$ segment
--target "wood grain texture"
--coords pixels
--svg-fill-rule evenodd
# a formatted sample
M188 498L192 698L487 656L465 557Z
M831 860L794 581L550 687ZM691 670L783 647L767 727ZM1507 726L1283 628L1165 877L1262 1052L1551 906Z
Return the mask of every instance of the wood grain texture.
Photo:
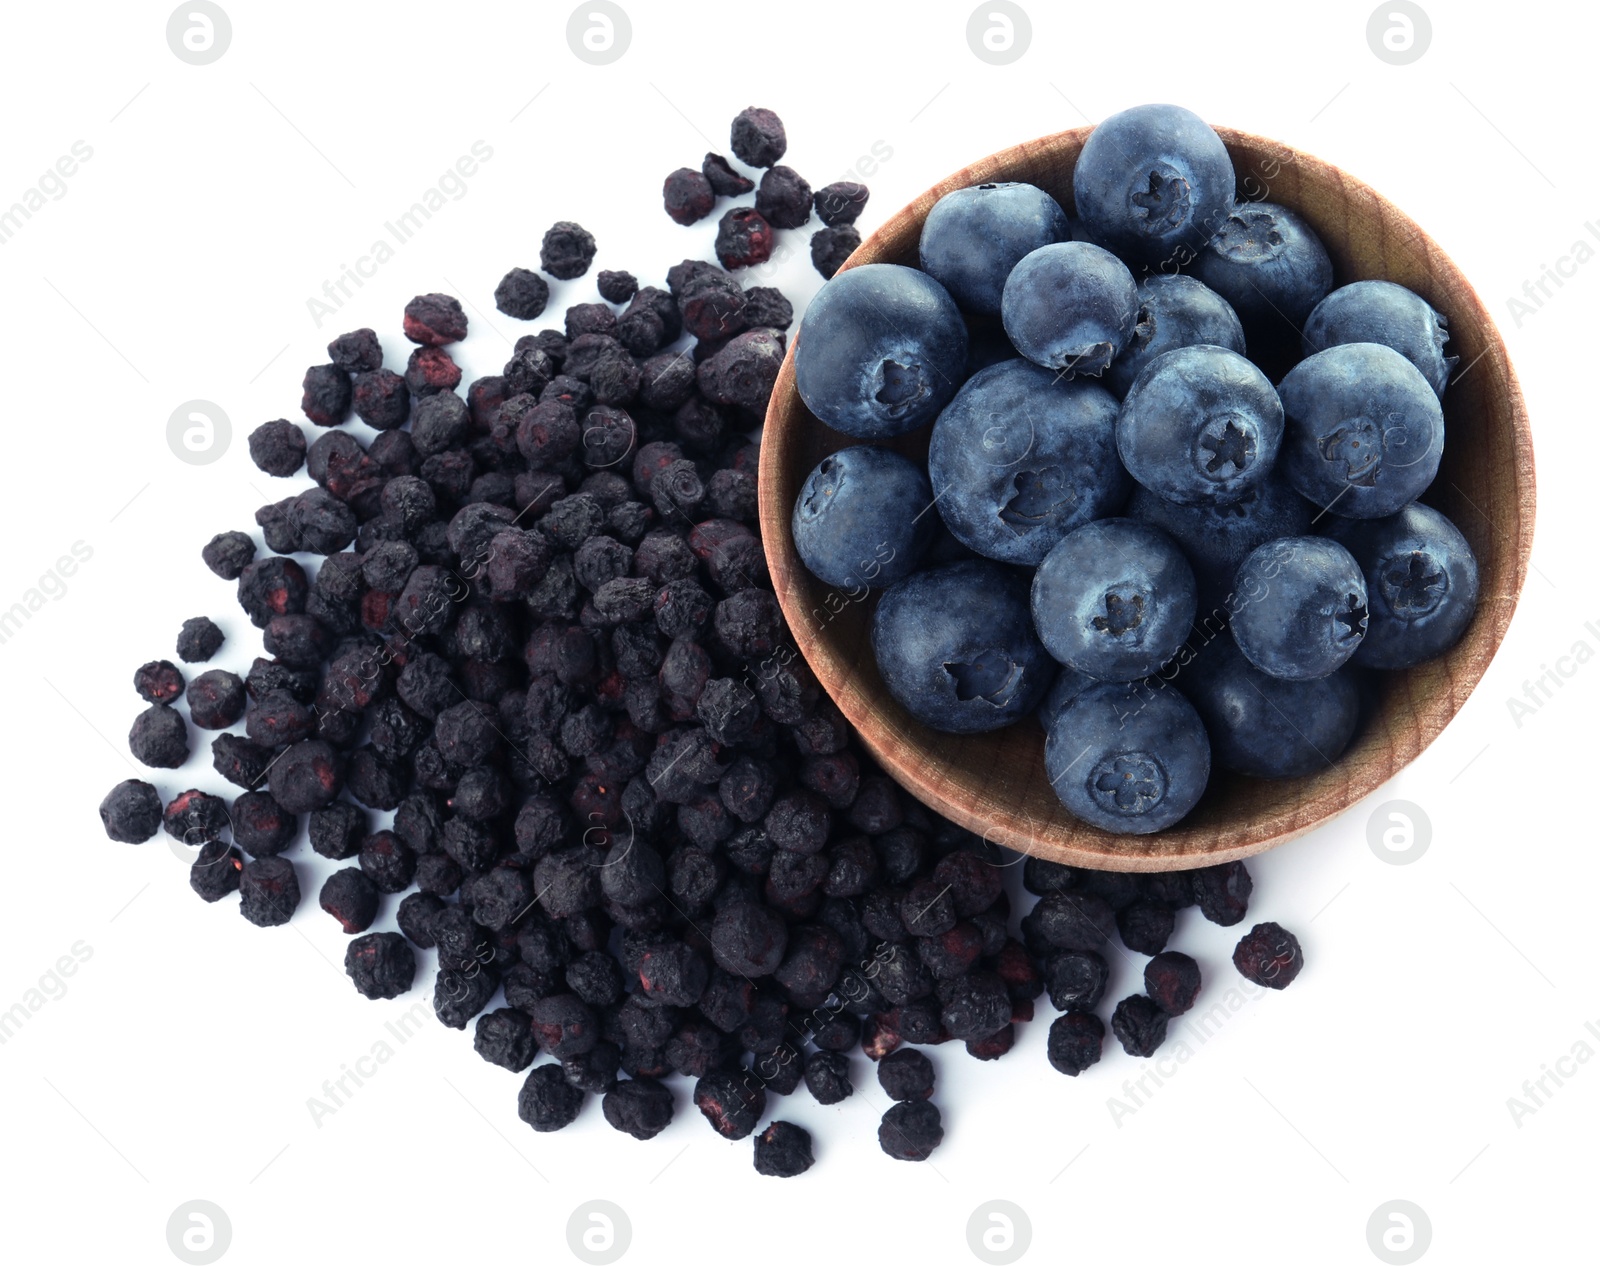
M1162 871L1212 864L1256 854L1308 832L1376 789L1415 758L1458 712L1503 639L1526 575L1535 513L1534 460L1524 401L1494 322L1469 282L1419 227L1367 186L1331 165L1273 141L1218 127L1233 158L1242 196L1284 204L1308 219L1331 253L1338 285L1361 279L1390 279L1414 290L1447 316L1458 366L1443 400L1447 437L1441 469L1425 500L1451 518L1467 537L1480 563L1481 604L1463 639L1444 657L1411 670L1379 675L1360 733L1341 759L1314 776L1274 782L1218 773L1200 804L1177 826L1149 836L1115 835L1088 826L1069 816L1048 785L1043 766L1043 731L1030 721L987 736L942 735L917 723L889 696L873 661L868 631L876 597L853 602L815 580L798 561L790 533L791 508L806 474L827 454L855 442L816 421L795 392L792 345L773 393L765 424L759 475L760 522L770 573L797 645L819 680L887 772L930 808L993 841L1058 862L1113 870ZM922 224L933 203L950 190L998 179L1036 183L1070 209L1072 167L1090 129L1080 128L1017 145L959 171L902 209L853 254L846 267L875 262L914 264ZM918 459L926 456L927 429L890 445Z

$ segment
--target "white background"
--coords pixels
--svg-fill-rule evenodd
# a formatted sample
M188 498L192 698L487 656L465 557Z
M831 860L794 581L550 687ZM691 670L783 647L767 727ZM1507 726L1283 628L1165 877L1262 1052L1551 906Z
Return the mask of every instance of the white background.
M1384 1201L1413 1201L1433 1227L1429 1262L1567 1261L1591 1255L1597 1061L1584 1064L1518 1124L1506 1102L1580 1042L1600 1052L1593 956L1592 716L1600 667L1585 666L1519 727L1506 702L1580 639L1600 648L1593 568L1594 335L1600 264L1589 264L1519 327L1506 303L1600 218L1591 108L1596 16L1568 6L1429 4L1433 43L1414 65L1385 65L1367 45L1368 5L1047 5L1028 0L1033 44L1012 66L985 65L967 47L968 4L677 5L628 0L633 45L613 66L585 65L567 47L567 5L226 3L233 42L213 65L185 65L167 47L165 4L21 5L7 12L0 207L83 140L94 155L0 250L6 468L0 609L21 598L79 540L94 554L0 651L6 739L0 1010L22 1000L76 943L92 954L0 1049L0 1199L9 1261L168 1263L167 1217L191 1198L217 1203L232 1221L229 1264L363 1260L568 1261L567 1218L588 1199L612 1200L632 1222L631 1262L687 1258L705 1236L744 1259L968 1262L967 1219L991 1198L1019 1205L1033 1228L1026 1259L1371 1262L1366 1222ZM1076 1081L1050 1070L1040 1021L994 1066L935 1048L947 1138L928 1165L892 1163L874 1142L883 1099L859 1055L854 1098L824 1110L802 1091L774 1110L814 1131L819 1164L792 1183L757 1178L746 1143L719 1141L677 1088L678 1120L647 1145L612 1132L592 1100L574 1128L537 1136L516 1118L516 1078L432 1020L320 1128L305 1105L425 993L386 1004L359 999L340 968L344 937L314 903L321 861L296 845L306 899L290 926L264 931L195 898L164 835L137 849L105 840L93 811L107 787L137 772L125 752L135 665L167 655L183 618L210 613L230 635L217 664L243 671L258 646L231 593L198 559L204 541L293 489L250 465L243 437L263 419L297 415L300 375L335 333L371 324L403 369L400 308L413 293L446 289L466 301L474 329L460 356L469 376L496 371L521 327L492 310L492 286L511 264L535 265L543 229L570 217L599 237L598 262L661 284L668 264L709 251L713 221L683 231L660 212L661 177L726 145L728 119L752 102L776 108L789 126L789 161L819 187L883 147L864 230L971 158L1147 100L1166 100L1319 154L1372 184L1428 229L1473 281L1502 325L1533 416L1541 485L1534 567L1507 641L1460 717L1408 771L1334 824L1256 861L1253 913L1297 930L1309 965L1288 992L1246 1001L1205 1041L1175 1025L1193 1055L1136 1105L1123 1085L1148 1069L1116 1048ZM320 330L306 304L479 139L494 153L453 200ZM166 446L168 414L195 397L218 403L233 422L232 448L215 465L183 465ZM1368 845L1369 818L1401 798L1431 820L1432 846L1414 865L1385 864ZM1236 934L1187 911L1174 938L1207 972L1201 1008L1227 1000ZM149 775L164 793L217 783L201 740L188 769ZM775 277L799 301L816 287L798 232ZM593 298L592 277L555 288L551 310ZM1132 960L1116 965L1111 997L1139 987Z

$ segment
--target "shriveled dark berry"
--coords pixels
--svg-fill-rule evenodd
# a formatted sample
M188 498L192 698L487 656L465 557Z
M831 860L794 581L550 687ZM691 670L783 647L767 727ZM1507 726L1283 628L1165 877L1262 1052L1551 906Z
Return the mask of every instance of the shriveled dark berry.
M439 346L462 340L467 334L467 318L460 301L452 296L438 293L415 296L404 308L403 330L406 338L415 343L425 346Z
M878 1131L879 1147L891 1158L908 1161L926 1161L942 1141L944 1134L940 1112L936 1105L926 1099L893 1104L883 1115Z
M294 867L286 858L274 856L253 860L244 864L239 877L239 889L241 896L240 913L250 922L261 927L277 926L288 922L299 903L301 894ZM404 939L393 933L387 934L404 943Z
M814 1162L811 1134L803 1128L790 1122L774 1121L756 1137L754 1145L754 1167L758 1174L783 1178L796 1176L807 1171Z
M335 871L324 882L319 894L319 903L322 909L334 918L348 935L365 932L377 915L380 899L378 890L369 878L358 868L346 867Z
M1275 989L1285 989L1298 975L1304 964L1303 954L1297 938L1274 921L1255 924L1236 946L1232 958L1235 966L1246 979L1256 984Z
M280 804L291 813L306 813L325 807L336 798L343 785L345 762L343 755L329 743L320 739L305 739L295 743L277 759L268 773L269 787Z
M225 641L225 636L220 628L207 617L194 617L184 622L177 638L176 651L184 662L203 662L215 655Z
M719 221L715 244L715 253L720 264L727 269L743 268L766 262L771 256L776 240L776 231L761 212L752 207L735 207L726 212Z
M562 280L572 280L587 271L596 253L595 238L577 223L560 221L547 230L541 243L540 260L542 269L550 275Z
M375 429L388 432L405 422L409 414L411 403L410 392L404 377L382 367L357 374L353 383L353 410L362 421Z
M303 379L301 407L308 419L318 426L336 426L343 422L349 414L352 398L352 386L349 374L335 364L308 367Z
M986 971L974 971L950 982L942 994L941 1020L951 1036L964 1040L987 1037L1011 1021L1012 1006L1004 984L997 975Z
M1166 1037L1169 1015L1155 1001L1144 995L1132 995L1119 1002L1113 1013L1111 1029L1129 1055L1148 1058L1161 1046Z
M443 392L453 391L461 382L462 370L442 347L428 346L415 349L409 358L403 378L408 390L415 399Z
M1190 871L1190 880L1196 901L1206 919L1223 926L1231 926L1240 922L1246 914L1253 883L1242 861L1236 861Z
M1099 953L1086 950L1052 950L1040 964L1043 983L1053 1006L1062 1011L1093 1011L1103 998L1109 976L1109 965Z
M431 922L444 906L440 898L430 893L420 891L411 893L402 899L396 911L396 921L401 931L414 946L425 949L435 946Z
M784 229L800 228L810 218L812 207L812 191L808 183L792 168L780 165L770 167L763 175L756 193L756 209L775 228Z
M840 1103L854 1092L849 1073L850 1061L844 1053L825 1049L812 1052L805 1058L804 1081L809 1091L819 1104L830 1105Z
M209 904L239 890L241 873L246 862L238 849L222 841L212 841L202 846L190 868L189 882L192 889Z
M596 279L598 292L609 304L626 304L638 291L637 279L628 271L600 270Z
M1153 955L1161 953L1172 933L1175 923L1174 911L1168 906L1148 901L1136 901L1117 912L1117 925L1124 944L1130 949L1138 953Z
M137 760L150 767L175 769L182 765L188 756L187 728L182 716L165 704L153 704L137 716L129 732L129 749Z
M604 1095L602 1105L604 1118L613 1128L640 1140L647 1140L664 1130L671 1121L674 1107L672 1093L665 1084L653 1078L639 1077L617 1083Z
M138 844L150 839L163 824L163 809L159 794L150 783L130 778L119 783L108 793L99 806L100 819L108 837L114 841Z
M166 805L166 810L162 817L162 828L175 840L195 848L211 840L221 839L223 831L227 831L227 803L216 795L190 789L177 793Z
M298 829L298 823L294 815L286 812L267 791L247 791L233 801L230 817L234 841L253 857L273 856L283 852L293 841Z
M134 688L146 702L154 704L172 704L184 692L185 682L182 671L169 661L159 660L143 664L134 674Z
M236 723L244 714L246 703L245 683L234 673L219 669L204 672L190 682L186 691L186 701L189 707L191 720L203 729L224 729Z
M575 1120L584 1102L584 1091L569 1083L564 1075L561 1063L546 1063L532 1069L519 1092L518 1101L518 1116L537 1132L552 1132L564 1128Z
M474 1049L485 1060L515 1073L528 1068L537 1053L537 1047L532 1034L529 1017L524 1013L513 1008L501 1008L479 1015L474 1030Z
M757 329L737 335L718 353L700 364L697 372L698 384L705 397L719 404L735 405L757 414L764 413L785 354L782 338L771 330Z
M368 816L357 806L346 801L336 801L311 813L309 817L309 835L311 846L316 853L333 860L345 860L355 855L369 832Z
M474 962L465 968L442 968L436 975L432 993L436 1017L447 1027L461 1029L487 1006L499 986L498 976L494 968Z
M574 994L554 994L538 1000L532 1011L533 1033L540 1047L558 1059L581 1053L593 1047L600 1034L595 1012Z
M877 1075L880 1087L890 1099L898 1101L924 1100L930 1097L934 1089L935 1071L932 1062L919 1050L903 1048L884 1057L878 1064Z
M379 932L359 936L346 947L345 969L358 991L366 998L377 1000L399 997L410 989L415 976L415 953L405 937L395 932Z
M687 167L673 170L663 182L663 202L668 216L680 225L692 225L709 214L715 203L716 195L709 180L699 171Z
M1147 995L1168 1014L1174 1016L1185 1013L1192 1007L1201 987L1201 975L1199 967L1193 958L1176 951L1164 951L1154 956L1144 969L1144 981Z
M1075 1076L1100 1060L1102 1050L1105 1028L1099 1017L1089 1011L1071 1011L1057 1018L1049 1028L1047 1042L1047 1058L1053 1068L1066 1075Z
M368 835L361 845L358 856L358 865L381 893L402 893L411 884L416 868L416 855L393 831L384 830Z
M753 181L735 172L724 156L707 152L700 168L716 195L737 197L750 192L755 186Z
M548 283L535 271L518 267L507 272L497 286L494 295L497 309L505 315L521 320L533 320L542 314L548 302L549 292Z
M367 328L361 328L338 336L329 343L327 349L331 362L346 373L353 373L377 369L381 366L383 355L381 344L374 330Z
M743 316L747 325L753 328L769 328L781 331L787 330L793 321L793 307L785 296L778 290L768 287L753 287L745 292L746 300Z
M735 156L742 162L751 167L769 167L783 157L787 147L787 137L782 121L772 110L749 106L733 119L730 135L730 144Z
M255 788L262 782L273 759L273 751L237 735L219 734L212 741L211 747L213 768L218 774L231 783L247 790Z
M243 532L227 531L214 536L202 550L202 559L210 570L220 578L229 581L235 581L255 556L255 542Z
M810 243L810 255L814 267L824 278L831 279L861 244L861 234L850 224L833 227L824 227L813 234Z
M766 1109L766 1094L759 1080L740 1070L723 1070L709 1073L699 1078L693 1092L694 1105L718 1134L727 1139L738 1140L749 1136Z
M868 201L869 192L866 186L856 182L840 181L828 185L816 191L812 202L819 219L828 227L854 224Z
M580 1055L570 1056L560 1062L562 1074L570 1085L587 1093L602 1095L617 1083L621 1052L618 1046L608 1041L600 1041L591 1050Z
M1105 900L1091 895L1073 891L1050 893L1041 898L1031 915L1044 939L1057 948L1102 951L1116 931L1115 914Z
M929 878L913 885L901 900L899 910L902 922L913 936L931 937L949 931L958 920L948 881L940 883L937 878Z
M278 477L286 477L295 473L304 464L307 448L304 433L298 425L284 418L264 423L254 429L248 437L248 447L253 463L265 473Z

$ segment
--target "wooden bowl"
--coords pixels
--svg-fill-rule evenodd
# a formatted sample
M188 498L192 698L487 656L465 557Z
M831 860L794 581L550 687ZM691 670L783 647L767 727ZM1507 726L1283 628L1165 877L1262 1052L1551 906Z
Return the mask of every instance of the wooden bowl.
M795 553L790 526L794 500L807 474L826 454L858 442L824 426L806 408L795 389L793 344L780 373L766 416L759 471L760 522L772 580L798 648L826 690L888 773L931 809L992 841L1061 863L1113 870L1164 871L1208 865L1256 854L1313 830L1374 790L1413 760L1444 728L1476 685L1505 634L1527 571L1535 508L1533 451L1524 401L1493 319L1465 277L1419 227L1367 186L1329 164L1274 141L1219 127L1238 174L1240 196L1287 205L1313 225L1333 258L1337 285L1361 279L1390 279L1417 292L1448 317L1452 351L1461 359L1443 400L1447 439L1439 475L1425 498L1461 528L1477 555L1482 592L1477 613L1462 640L1445 656L1410 670L1377 675L1376 698L1349 750L1321 773L1293 780L1258 780L1219 771L1201 802L1179 825L1151 835L1114 835L1073 819L1050 789L1043 769L1043 730L1031 721L984 735L949 735L922 726L892 699L876 668L868 634L877 595L853 602L810 576ZM921 228L931 206L948 191L989 181L1018 180L1037 184L1070 209L1072 168L1090 129L1079 128L1018 145L963 168L902 209L851 256L845 268L879 261L915 265ZM926 429L889 445L917 459L926 456Z

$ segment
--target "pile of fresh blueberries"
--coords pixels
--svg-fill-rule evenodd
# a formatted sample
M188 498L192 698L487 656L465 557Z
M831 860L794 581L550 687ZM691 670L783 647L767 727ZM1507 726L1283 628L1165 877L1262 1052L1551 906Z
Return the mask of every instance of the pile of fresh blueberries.
M1214 765L1262 779L1304 776L1334 763L1357 731L1361 669L1402 670L1445 652L1462 636L1477 606L1477 562L1462 532L1421 498L1438 472L1444 441L1443 394L1457 358L1445 355L1447 320L1419 295L1386 280L1358 280L1338 287L1329 254L1301 215L1265 200L1240 200L1232 160L1215 130L1181 107L1148 104L1113 116L1091 132L1073 169L1073 218L1042 188L1010 181L951 191L930 209L920 239L920 267L867 263L834 276L805 312L794 353L797 391L817 419L864 444L831 453L805 479L791 518L795 548L808 569L827 586L883 589L871 623L875 660L890 694L918 721L941 732L984 733L1036 716L1047 732L1045 770L1059 799L1079 820L1113 833L1153 833L1180 821L1205 794ZM903 454L929 425L925 465Z

